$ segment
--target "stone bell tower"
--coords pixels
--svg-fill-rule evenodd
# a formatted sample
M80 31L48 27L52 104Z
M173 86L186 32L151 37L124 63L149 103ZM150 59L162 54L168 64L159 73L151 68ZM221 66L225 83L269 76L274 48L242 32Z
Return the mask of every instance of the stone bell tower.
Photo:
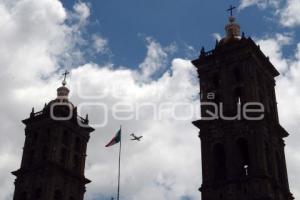
M66 80L64 79L62 86L57 89L57 98L46 104L43 110L36 112L32 111L29 118L23 120L25 126L25 142L23 150L23 155L20 169L11 173L16 176L15 185L15 190L13 200L83 200L85 189L85 184L91 182L84 177L84 172L87 144L91 133L94 129L88 125L88 118L83 119L77 113L77 109L68 99L69 90L66 86ZM65 79L67 74L65 73Z
M225 29L226 35L221 41L217 41L215 48L208 52L202 49L200 57L192 62L196 68L200 79L201 99L201 119L192 123L200 129L199 136L201 141L203 182L200 190L202 194L202 200L290 200L294 199L289 189L286 163L284 149L285 144L283 139L289 135L279 123L275 90L275 78L279 73L269 60L251 38L246 38L244 34L240 35L240 27L235 18L231 15ZM248 109L248 114L243 112Z

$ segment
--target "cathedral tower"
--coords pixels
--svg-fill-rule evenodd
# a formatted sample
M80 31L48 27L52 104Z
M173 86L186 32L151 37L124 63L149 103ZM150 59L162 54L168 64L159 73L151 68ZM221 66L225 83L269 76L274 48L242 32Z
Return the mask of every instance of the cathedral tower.
M230 16L228 25L226 25L226 35L221 41L217 41L215 48L207 52L202 48L200 57L192 62L196 68L200 79L201 111L202 118L192 123L200 129L199 135L201 142L203 183L200 189L203 200L294 200L289 188L284 149L284 138L289 135L279 124L275 91L275 77L280 74L251 38L246 38L244 34L240 35L240 26L235 21L235 17Z
M57 98L49 102L41 111L37 112L32 111L29 118L22 121L26 125L25 132L25 142L23 150L23 155L20 169L11 173L16 176L15 185L15 190L13 200L83 200L85 189L85 184L91 182L84 177L84 172L87 144L91 133L94 129L88 125L88 118L83 119L77 113L77 109L68 99L69 90L66 86L65 78L61 86L57 90Z

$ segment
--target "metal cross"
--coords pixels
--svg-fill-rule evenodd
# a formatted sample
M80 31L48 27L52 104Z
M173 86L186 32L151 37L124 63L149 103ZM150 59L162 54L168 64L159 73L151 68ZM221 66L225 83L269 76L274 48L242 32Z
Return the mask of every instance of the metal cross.
M63 79L64 83L66 80L66 76L71 72L69 72L66 70L62 75L64 76L64 81Z
M226 10L229 12L230 10L230 15L233 16L233 10L237 8L236 7L231 5L230 4L230 8Z

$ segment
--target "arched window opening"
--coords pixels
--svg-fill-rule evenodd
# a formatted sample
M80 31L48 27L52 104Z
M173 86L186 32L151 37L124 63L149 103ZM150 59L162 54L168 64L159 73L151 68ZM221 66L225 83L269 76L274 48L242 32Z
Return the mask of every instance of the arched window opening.
M75 150L76 152L80 152L81 150L81 141L79 137L77 137L75 141Z
M226 179L227 172L226 167L226 158L224 146L221 144L219 143L215 145L213 149L213 154L214 172L214 176L216 180L222 180Z
M59 190L55 190L54 195L54 200L62 200L63 198L62 192Z
M249 175L250 163L249 156L248 143L245 138L241 138L237 140L236 144L237 144L238 162L239 169L242 175L248 176Z
M65 130L63 133L62 143L65 145L68 145L69 143L69 135L68 131Z
M235 92L235 95L237 104L241 104L242 92L241 88L239 87L238 86L235 90L234 94Z
M247 177L249 174L248 170L249 166L249 165L244 165L244 173Z

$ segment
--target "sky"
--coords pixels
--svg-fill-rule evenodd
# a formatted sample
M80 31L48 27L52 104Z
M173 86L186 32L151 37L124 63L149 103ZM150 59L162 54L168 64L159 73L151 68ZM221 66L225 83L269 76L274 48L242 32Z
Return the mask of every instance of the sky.
M86 200L105 200L116 196L117 182L117 163L118 147L104 148L122 123L124 136L122 164L121 199L128 200L195 200L201 199L198 189L201 184L201 158L198 131L190 122L199 118L199 87L195 68L191 65L190 60L196 59L202 46L209 50L214 47L216 39L222 38L224 34L224 27L228 20L227 8L232 4L238 7L235 13L242 30L255 40L281 74L276 80L276 91L281 125L291 134L286 140L286 156L291 190L296 198L300 198L300 170L300 148L298 144L300 133L298 126L300 118L300 40L299 32L300 22L300 0L242 0L238 1L194 0L131 0L123 1L111 0L107 1L101 0L80 1L66 0L0 0L0 65L1 69L0 78L1 101L0 108L0 200L12 199L14 178L9 172L19 169L25 135L22 120L28 117L32 107L37 111L43 108L44 103L56 98L56 90L61 84L62 72L68 68L70 75L66 80L71 91L70 99L78 108L81 115L89 114L90 122L96 129L92 134L88 147L85 174L93 182L87 185ZM129 136L131 132L144 136L141 142L131 142ZM130 115L122 114L121 109L133 111Z

